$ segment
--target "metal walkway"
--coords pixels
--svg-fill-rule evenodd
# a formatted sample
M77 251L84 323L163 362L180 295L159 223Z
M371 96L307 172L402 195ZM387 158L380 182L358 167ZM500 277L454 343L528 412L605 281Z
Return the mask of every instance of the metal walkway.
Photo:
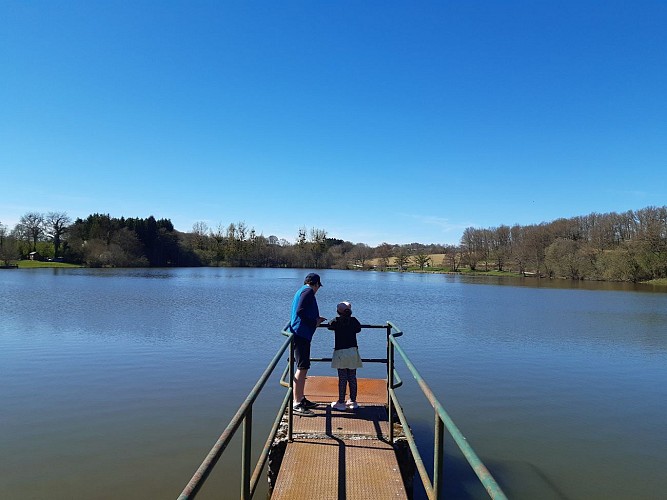
M323 403L316 409L316 417L301 417L292 413L294 370L293 335L286 327L281 333L287 337L249 394L179 496L179 500L189 500L195 497L236 433L241 430L241 472L240 499L252 499L259 483L266 475L273 484L272 499L290 498L344 499L367 498L407 498L406 483L411 487L415 467L428 498L434 500L441 498L445 432L457 446L493 500L506 500L506 496L433 393L396 339L404 334L391 321L383 325L362 325L363 328L384 330L386 356L379 358L362 358L363 363L383 363L386 367L386 379L359 379L358 401L362 408L356 411L335 412L329 405L337 396L337 377L308 377L306 392L310 400ZM433 468L427 469L396 392L403 384L395 369L396 353L415 380L434 411ZM286 392L264 446L252 468L253 405L276 367L287 352L287 364L280 381ZM314 362L330 362L331 358L310 359ZM406 466L405 453L410 457Z
M338 379L334 377L308 377L306 387L307 398L321 404L313 410L317 417L294 417L292 442L288 442L271 499L315 498L336 500L342 498L350 500L376 498L407 498L395 452L389 441L387 408L384 403L387 398L386 379L358 379L358 401L360 408L356 410L338 411L331 408L330 403L338 398Z

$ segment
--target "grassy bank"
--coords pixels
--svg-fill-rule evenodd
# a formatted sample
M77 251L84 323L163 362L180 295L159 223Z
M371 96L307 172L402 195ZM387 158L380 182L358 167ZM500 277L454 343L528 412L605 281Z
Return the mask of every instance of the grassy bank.
M18 264L19 269L42 268L78 268L83 266L66 263L59 262L24 260L13 262L11 264Z
M645 283L653 285L662 286L666 286L667 288L667 278L660 278L662 279L657 279L646 281Z

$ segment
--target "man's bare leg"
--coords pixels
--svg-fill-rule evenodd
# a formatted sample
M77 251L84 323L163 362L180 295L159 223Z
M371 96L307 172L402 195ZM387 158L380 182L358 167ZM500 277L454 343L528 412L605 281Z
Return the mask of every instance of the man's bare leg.
M305 392L305 387L306 377L308 370L306 369L297 369L294 376L293 393L294 401L294 405L300 403L304 396Z

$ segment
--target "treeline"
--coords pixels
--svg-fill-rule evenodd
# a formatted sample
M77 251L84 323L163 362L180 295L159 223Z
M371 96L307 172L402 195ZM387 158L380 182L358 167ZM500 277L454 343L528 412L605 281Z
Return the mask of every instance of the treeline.
M563 277L573 279L628 281L634 282L667 277L667 206L646 208L622 213L592 214L535 225L521 226L502 226L484 229L466 228L461 239L460 255L461 263L473 269L513 270L519 272L533 272L550 277Z
M94 267L131 267L197 265L197 261L180 245L180 239L171 222L166 219L157 220L151 216L146 219L136 218L113 218L108 215L94 214L85 219L76 219L73 224L65 212L52 212L45 214L31 212L24 215L13 230L9 233L6 227L0 224L0 259L5 261L29 258L33 252L37 258L62 261Z
M474 271L508 271L574 279L626 281L640 281L667 277L667 207L662 206L621 213L593 214L533 225L520 225L465 229L459 245L420 244L396 245L385 243L375 247L328 237L325 230L300 228L293 243L275 236L265 237L242 222L210 228L204 221L194 224L191 232L177 232L169 219L114 218L101 213L73 221L64 212L26 213L12 231L0 223L0 259L6 263L33 255L94 267L171 266L216 266L283 267L397 270L435 268L455 272L467 269Z
M8 263L15 260L31 258L31 252L42 258L95 267L192 266L275 267L332 268L347 269L351 268L390 267L407 268L411 259L427 253L444 253L445 246L438 245L390 245L385 243L374 249L363 243L355 243L328 237L325 230L300 228L293 243L275 236L266 237L241 222L211 228L204 222L195 222L191 232L177 232L169 219L114 218L104 214L95 214L73 221L63 212L40 213L30 212L23 216L12 231L0 223L0 259ZM375 258L379 259L377 266L371 262ZM420 261L425 266L429 259Z

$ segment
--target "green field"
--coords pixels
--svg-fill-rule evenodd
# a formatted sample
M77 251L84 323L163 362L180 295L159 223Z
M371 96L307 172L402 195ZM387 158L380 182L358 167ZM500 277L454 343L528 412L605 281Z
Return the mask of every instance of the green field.
M77 268L82 266L67 263L46 261L21 260L12 262L12 264L18 264L19 269L30 268Z

